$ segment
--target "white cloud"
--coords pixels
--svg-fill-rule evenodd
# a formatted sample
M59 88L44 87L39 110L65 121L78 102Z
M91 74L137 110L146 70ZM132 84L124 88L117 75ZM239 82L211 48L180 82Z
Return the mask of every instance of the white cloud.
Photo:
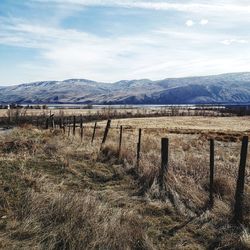
M219 1L212 0L208 2L201 0L194 0L187 3L179 3L176 1L166 2L162 1L144 0L29 0L32 2L39 2L43 3L46 2L64 5L92 6L114 6L128 8L136 8L158 10L171 10L185 12L190 12L201 13L208 12L212 13L219 12L225 13L226 12L243 13L250 14L250 4L243 0L239 1L230 1L217 0Z
M187 25L185 26L191 27L195 25L197 23L195 21L191 20L187 20L185 24ZM201 20L200 20L199 24L203 26L208 24L209 21L207 19L203 19Z
M201 21L200 19L200 24L203 25L207 25L209 21L206 19L202 19Z
M193 20L187 20L185 24L187 25L185 26L191 27L196 24L195 23Z
M226 40L222 40L221 43L228 46L228 45L237 44L247 44L250 42L244 39L224 39Z

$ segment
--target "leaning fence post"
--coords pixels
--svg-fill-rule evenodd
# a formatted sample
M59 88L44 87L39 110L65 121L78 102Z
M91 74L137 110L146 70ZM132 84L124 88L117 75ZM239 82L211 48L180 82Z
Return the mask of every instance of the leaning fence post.
M139 167L140 156L141 146L141 131L142 131L140 127L138 136L137 151L136 166Z
M243 204L244 192L245 172L247 158L248 146L248 136L244 136L242 142L241 152L240 159L240 163L238 172L237 187L236 185L235 199L234 214L233 221L236 223L240 223L240 225L243 221Z
M124 127L120 126L120 133L119 142L118 155L120 157L121 152L122 138L123 128Z
M77 117L73 116L73 135L75 136L76 122L76 118Z
M102 141L102 145L106 142L107 136L110 128L111 120L108 120L107 123L104 133L103 140Z
M93 131L91 143L93 143L95 136L97 124L97 123L96 121L94 127Z
M214 201L213 190L214 192L214 139L210 139L210 175L209 192L209 197L210 207L213 207Z
M161 166L159 174L159 185L160 193L163 189L164 185L164 178L166 171L167 173L168 163L168 157L169 151L168 146L169 148L169 142L168 138L162 138L161 141Z

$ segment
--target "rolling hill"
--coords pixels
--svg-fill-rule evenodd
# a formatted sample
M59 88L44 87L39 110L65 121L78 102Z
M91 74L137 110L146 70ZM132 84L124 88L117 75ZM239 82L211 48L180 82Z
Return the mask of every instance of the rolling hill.
M6 86L0 87L0 102L3 104L9 103L30 104L40 104L44 103L49 104L61 103L96 104L193 104L216 103L250 103L250 73L246 72L244 73L233 73L210 76L179 78L168 78L163 80L153 81L148 79L134 80L125 80L113 83L96 82L84 79L72 79L61 81L45 81L23 84L12 86Z

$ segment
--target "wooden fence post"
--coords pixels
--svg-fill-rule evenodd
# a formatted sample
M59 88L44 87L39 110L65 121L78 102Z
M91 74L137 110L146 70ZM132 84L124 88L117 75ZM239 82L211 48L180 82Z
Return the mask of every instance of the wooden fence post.
M120 133L119 142L118 155L120 157L121 152L122 138L123 128L124 127L120 126Z
M52 115L51 118L52 125L52 129L56 128L55 127L54 115Z
M65 136L66 130L65 125L64 123L62 129L63 127L63 132Z
M51 110L50 112L50 116L49 117L51 123L51 127L53 130L55 125L54 120L54 114L51 114Z
M159 174L159 186L160 192L163 191L164 183L164 177L167 171L168 166L168 162L169 146L169 142L168 138L162 138L161 141L161 166Z
M209 200L210 206L212 209L214 202L214 198L213 194L214 190L214 139L210 139L210 176L209 193Z
M80 117L80 131L81 143L83 139L83 123L82 114Z
M76 124L76 118L77 117L73 116L73 136L75 136Z
M62 123L63 125L62 117L60 117L59 124L61 130L62 128Z
M45 129L47 130L49 127L49 118L46 118L46 122Z
M68 119L68 136L70 136L70 119Z
M235 199L234 214L233 221L238 224L241 224L243 221L243 204L244 192L245 172L247 158L248 146L248 136L244 136L242 142L241 152L240 159L240 163L238 172L237 187L236 185Z
M107 136L110 128L111 120L108 120L107 123L104 133L103 140L102 141L102 145L106 142Z
M12 125L11 124L11 109L9 107L7 113L8 111L8 126Z
M141 133L142 131L140 127L139 132L138 139L137 148L137 152L136 165L138 169L139 166L140 157L141 145Z
M93 143L95 136L97 124L97 123L96 121L94 127L93 131L91 143Z
M16 126L19 126L19 118L20 114L19 113L19 109L17 109L16 112L15 116L17 116L15 118Z

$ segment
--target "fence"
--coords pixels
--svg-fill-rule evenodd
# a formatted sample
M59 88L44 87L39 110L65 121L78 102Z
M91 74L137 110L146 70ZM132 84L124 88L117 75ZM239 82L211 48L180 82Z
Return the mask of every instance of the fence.
M237 224L241 224L243 221L244 199L244 192L245 178L247 157L248 147L248 137L244 135L242 142L240 158L240 162L238 172L236 189L235 190L235 201L233 213L232 221ZM35 122L36 126L47 129L51 128L54 129L61 129L65 135L66 134L76 136L76 128L81 129L79 134L82 142L84 141L84 131L83 116L63 117L55 117L53 114L48 117L44 116L36 119ZM161 138L161 163L158 170L158 177L159 191L164 193L165 186L169 184L165 182L165 178L168 174L169 162L169 153L170 151L169 146L171 142L168 138ZM209 168L209 192L208 196L209 200L209 208L212 209L214 204L214 188L215 166L215 143L214 139L210 139L209 142L210 147L209 156L210 154L208 170ZM138 131L138 141L137 141L135 165L136 169L140 168L141 151L143 131L141 128ZM124 129L122 125L118 127L119 131L119 136L117 146L117 150L119 158L121 158L121 155L124 136ZM106 124L101 143L101 151L105 144L108 137L111 126L111 120L109 119ZM97 120L94 125L91 137L91 143L93 143L95 139L97 127ZM21 124L20 120L18 120L18 124ZM25 118L22 122L26 121Z
M237 183L235 191L235 203L233 213L232 221L237 224L243 223L244 197L244 192L245 178L246 166L248 147L248 137L244 136L242 140L242 144L240 158L240 162L238 172ZM165 181L167 174L168 176L169 160L169 146L171 142L168 138L161 138L161 163L158 170L158 177L159 191L164 192L166 184L168 185ZM209 143L209 159L208 168L209 172L208 205L208 209L212 209L214 204L214 189L215 167L215 140L210 138ZM136 145L136 151L135 168L137 169L140 167L141 151L143 133L143 129L138 129L138 139ZM117 139L117 147L118 157L121 158L122 147L123 143L124 129L122 125L115 129L119 129L119 136ZM80 127L80 132L81 142L83 139L83 125L81 119L79 125L76 124L77 119L74 116L73 120L73 124L67 123L68 129L68 135L70 135L70 127L74 128L73 129L72 133L75 137L75 131L76 127ZM107 140L111 126L111 120L108 120L105 127L101 141L101 145L100 150L103 148ZM97 122L95 122L92 133L91 139L91 143L94 143L97 127ZM62 126L63 131L65 135L65 128L63 124Z

